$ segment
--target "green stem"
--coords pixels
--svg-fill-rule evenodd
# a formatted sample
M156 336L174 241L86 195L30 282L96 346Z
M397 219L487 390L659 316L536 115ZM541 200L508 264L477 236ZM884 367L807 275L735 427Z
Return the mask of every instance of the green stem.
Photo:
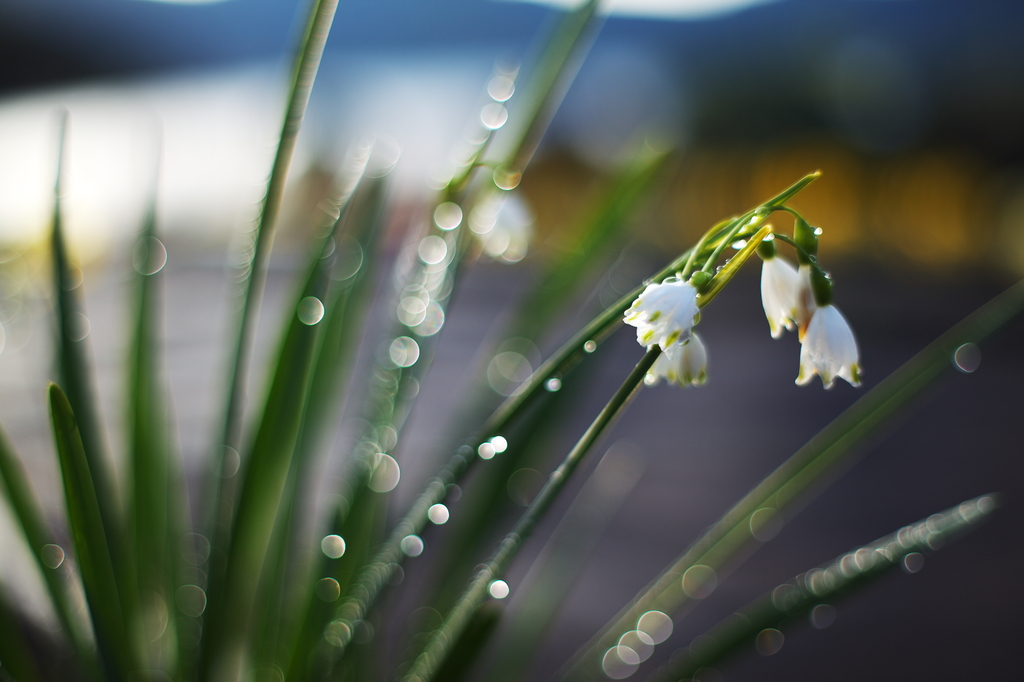
M702 271L713 275L714 266L721 254L729 245L735 241L736 236L746 225L740 223L731 228L721 240L705 262Z
M793 239L785 235L777 233L774 233L776 239L780 240L790 245L802 256L806 259L812 261L816 258L809 255L798 245L797 245Z
M585 679L600 678L600 658L624 633L634 629L640 617L649 610L660 610L672 616L692 600L681 588L681 578L693 565L702 564L717 572L730 567L755 540L751 523L757 513L770 516L779 514L805 501L812 490L821 491L825 481L836 476L840 468L853 465L853 450L950 366L950 356L963 343L980 341L1024 310L1024 283L1023 279L977 310L934 341L854 403L733 506L571 659L557 679Z
M680 274L680 279L687 281L693 270L698 254L703 251L706 245L712 238L712 234L718 234L721 229L726 226L732 225L733 221L729 220L725 220L718 223L703 234L698 242L690 251L684 267Z
M343 600L336 613L336 619L346 622L355 622L363 618L404 558L400 545L405 536L419 533L428 521L428 510L432 506L443 501L450 486L460 480L478 460L477 447L501 432L538 397L548 380L566 375L579 363L588 351L585 344L592 341L596 343L607 336L621 323L623 314L645 287L641 284L590 322L535 371L519 390L498 407L474 435L467 439L446 464L427 484L368 563L360 571L347 598ZM787 201L819 176L813 172L760 206L725 224L727 230L750 219L760 209L770 209ZM659 281L677 271L688 259L693 250L689 249L653 276L650 281Z
M597 417L555 471L511 531L499 545L493 557L477 571L466 590L452 609L441 628L434 633L404 679L410 682L414 680L430 680L448 655L451 647L459 638L475 612L486 599L491 582L502 576L522 545L543 517L589 450L620 413L643 382L644 378L662 351L656 345L645 354Z

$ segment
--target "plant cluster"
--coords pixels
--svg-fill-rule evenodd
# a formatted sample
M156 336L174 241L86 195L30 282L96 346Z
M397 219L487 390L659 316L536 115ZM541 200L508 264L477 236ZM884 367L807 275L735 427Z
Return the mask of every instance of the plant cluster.
M190 519L174 444L159 342L160 276L167 257L151 207L136 249L137 293L128 386L127 468L120 488L106 453L85 336L77 330L84 309L62 233L60 171L55 192L52 243L59 379L48 391L65 499L68 546L62 546L40 508L14 448L0 435L0 483L45 582L61 630L44 638L6 595L0 601L0 676L27 682L58 678L101 680L361 680L395 675L408 682L461 679L493 639L511 588L504 578L520 549L637 391L662 379L685 387L705 382L708 350L694 331L704 310L755 253L762 259L761 296L772 336L796 329L802 342L797 383L862 382L857 344L846 320L832 303L832 282L817 262L818 231L787 203L819 175L812 173L758 206L711 227L693 246L588 323L526 377L516 375L516 353L500 349L490 367L507 382L506 400L480 419L396 522L388 518L389 495L402 475L396 453L466 263L482 255L517 262L525 253L525 225L516 190L560 99L596 30L595 1L562 17L524 87L516 70L496 70L487 86L488 97L449 177L395 261L389 330L372 359L365 390L347 387L377 279L388 169L377 160L372 139L354 143L340 172L313 252L284 320L278 350L267 368L269 389L251 424L243 419L253 340L287 170L337 2L316 1L296 64L277 156L241 279L245 284L221 430L203 518ZM1017 285L961 323L871 390L726 512L566 664L560 679L628 678L668 637L687 603L708 596L751 546L772 538L789 512L869 434L947 367L951 352L992 332L1024 307L1024 286ZM781 586L656 671L656 679L690 679L744 645L777 649L782 625L798 615L826 621L829 602L894 565L912 566L926 550L985 517L996 505L984 495L840 557ZM623 322L634 327L644 354L491 552L492 532L504 522L489 503L546 428L586 361ZM586 219L579 243L541 278L507 333L510 339L537 339L578 292L588 266L657 179L670 154L645 148ZM389 626L388 604L380 598L402 580L404 559L424 552L424 528L450 524L452 535L439 558L443 583L418 598L438 615L412 634L404 661L380 660L374 633ZM306 493L339 419L342 395L363 410L362 430L348 448L344 474L325 523L313 515ZM559 601L539 594L498 643L492 678L523 679L539 631L551 621ZM791 235L766 222L778 212L793 215ZM464 412L476 415L490 400L471 396ZM793 248L798 268L775 252L781 242ZM495 135L511 129L504 152L495 153Z

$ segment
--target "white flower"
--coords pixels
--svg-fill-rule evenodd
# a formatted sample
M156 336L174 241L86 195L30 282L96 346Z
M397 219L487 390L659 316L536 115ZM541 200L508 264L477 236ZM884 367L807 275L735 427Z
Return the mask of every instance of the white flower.
M817 373L821 378L824 388L830 389L836 376L841 377L854 386L860 386L859 353L853 333L847 321L835 307L830 304L821 307L814 311L802 340L799 375L796 380L797 385L806 385Z
M796 269L789 262L777 257L763 260L761 279L762 304L771 330L772 337L778 339L783 335L784 329L791 331L795 330L794 321L797 317L798 299L801 279Z
M704 345L696 334L692 333L688 342L671 346L658 357L645 379L645 383L650 386L656 385L662 378L681 387L702 385L706 382L707 355Z
M811 265L801 265L799 269L797 286L794 304L794 315L793 319L798 329L798 335L801 342L803 341L811 320L817 307L811 281Z
M660 284L654 283L648 285L624 315L624 323L637 327L637 339L640 345L647 347L657 344L666 352L674 344L686 342L690 337L691 330L700 312L696 301L697 291L690 283L671 279Z

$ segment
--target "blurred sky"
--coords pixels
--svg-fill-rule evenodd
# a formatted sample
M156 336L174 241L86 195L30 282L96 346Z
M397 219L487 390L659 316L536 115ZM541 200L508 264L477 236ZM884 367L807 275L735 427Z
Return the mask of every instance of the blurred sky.
M823 211L811 220L838 225L838 243L854 246L863 234L880 234L896 252L934 230L947 235L922 258L925 266L943 266L966 253L968 261L994 257L1015 271L1024 268L1024 246L1014 237L1024 216L1024 87L1023 3L943 0L619 0L568 94L539 159L571 159L581 173L605 174L621 165L644 134L675 143L688 153L687 199L676 215L682 240L723 214L755 202L804 172L821 166L827 174L806 200ZM62 105L72 112L67 206L70 233L84 259L103 251L110 240L133 232L152 179L162 130L161 215L166 230L219 240L250 222L268 169L278 128L289 60L305 3L288 0L233 0L177 3L136 0L0 0L0 241L20 243L40 237L46 228L53 165L54 113ZM396 175L402 191L417 193L466 128L494 63L522 60L528 73L535 46L554 17L549 3L478 0L354 0L341 3L292 174L293 185L315 165L330 169L353 137L370 132L387 138L403 151ZM552 222L564 206L538 205L539 223ZM914 209L899 203L912 195Z

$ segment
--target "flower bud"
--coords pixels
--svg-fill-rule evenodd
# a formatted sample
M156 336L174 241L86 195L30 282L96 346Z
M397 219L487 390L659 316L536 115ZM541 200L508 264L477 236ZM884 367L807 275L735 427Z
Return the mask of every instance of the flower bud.
M810 275L812 289L816 305L822 307L830 304L832 299L832 283L827 274L821 268L816 265L812 265Z
M704 271L696 271L690 278L689 282L698 292L702 292L706 286L713 278L711 274Z
M800 216L795 216L794 233L794 241L799 248L803 253L798 252L798 259L801 264L809 264L817 253L818 247L818 238L813 228Z

